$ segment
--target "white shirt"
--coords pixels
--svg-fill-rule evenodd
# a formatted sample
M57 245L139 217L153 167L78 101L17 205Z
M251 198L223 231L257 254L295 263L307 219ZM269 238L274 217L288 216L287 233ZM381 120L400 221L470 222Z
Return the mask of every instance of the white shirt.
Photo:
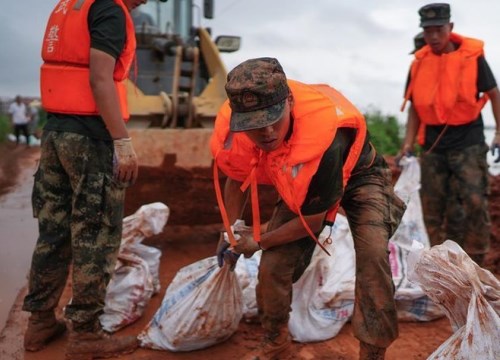
M12 120L14 124L23 125L21 124L26 124L30 121L29 120L26 115L26 107L24 103L18 104L18 103L14 101L10 106L8 111L12 116Z

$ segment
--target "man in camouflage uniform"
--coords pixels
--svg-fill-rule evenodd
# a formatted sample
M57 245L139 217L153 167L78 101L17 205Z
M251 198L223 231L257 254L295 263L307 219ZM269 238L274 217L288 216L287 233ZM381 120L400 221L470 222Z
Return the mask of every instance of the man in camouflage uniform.
M435 243L440 243L447 239L451 239L463 246L463 227L465 220L465 213L462 202L459 195L461 190L457 181L453 177L450 181L446 203L446 212L444 221L440 229L439 240ZM414 43L414 48L409 54L413 54L424 46L426 45L423 31L417 34L413 39Z
M83 2L79 0L60 0L49 18L42 48L43 63L41 74L42 105L49 113L41 141L41 155L39 167L36 173L32 197L33 211L39 222L39 236L33 255L29 280L29 292L24 300L23 310L31 312L24 343L26 351L37 351L66 330L65 322L57 320L54 314L72 266L72 299L64 311L71 329L65 359L91 359L115 356L133 351L138 347L135 336L110 338L101 328L99 317L103 310L107 285L113 273L121 240L125 188L136 181L138 170L137 158L123 120L127 116L126 95L120 89L132 63L135 52L135 39L133 23L129 12L145 0L99 0Z
M480 111L486 100L490 100L497 128L491 147L492 153L499 152L496 162L500 160L500 94L494 77L484 57L483 44L480 40L463 37L452 32L453 25L450 21L450 5L442 3L425 5L419 12L426 45L414 54L416 58L410 72L405 99L413 101L409 113L406 134L401 153L411 153L418 132L424 152L421 159L421 195L425 222L432 245L440 244L447 238L457 241L472 258L481 265L490 245L490 221L487 202L488 190L488 166L486 160L488 147L485 143L483 120ZM444 72L442 66L448 67Z
M404 203L395 195L391 181L391 173L382 157L369 142L363 116L350 102L332 88L304 84L287 79L279 62L271 57L246 60L230 72L226 86L229 101L224 104L218 114L211 142L215 163L227 176L223 199L219 203L226 227L242 216L248 194L251 193L254 218L254 234L242 234L232 252L227 250L230 245L221 238L217 250L220 267L224 260L234 266L234 252L248 257L258 250L262 250L256 293L260 320L265 332L265 338L261 346L243 359L271 360L288 358L292 344L288 329L289 314L291 310L292 288L309 264L316 244L311 235L320 233L326 221L335 221L328 215L340 205L344 209L352 231L356 257L356 277L354 310L352 322L355 336L360 340L360 359L384 360L386 349L398 336L398 325L394 297L394 289L388 256L387 242L398 226L405 209ZM264 184L267 180L275 186L280 196L265 232L260 233L256 213L257 184ZM297 194L303 188L305 198L301 201ZM290 175L285 179L279 175L283 173ZM296 156L305 156L300 161Z

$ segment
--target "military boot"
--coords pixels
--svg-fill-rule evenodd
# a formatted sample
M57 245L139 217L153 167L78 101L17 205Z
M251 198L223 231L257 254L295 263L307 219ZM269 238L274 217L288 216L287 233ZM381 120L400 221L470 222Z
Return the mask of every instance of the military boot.
M64 321L60 320L61 321L56 320L55 315L53 311L45 311L41 312L34 312L29 316L28 325L24 338L24 348L28 351L35 352L42 349L52 340L63 334L67 330Z
M362 342L360 342L360 352L359 359L362 360L384 360L385 356L386 348L382 348Z
M131 353L137 349L138 345L138 341L135 336L113 337L101 330L94 332L85 332L81 333L73 331L70 332L69 340L66 350L66 360L89 360L114 357Z
M291 347L292 343L291 337L288 330L286 325L277 332L272 334L267 334L262 344L256 349L246 356L245 356L243 360L280 360L289 359L290 357L289 351Z

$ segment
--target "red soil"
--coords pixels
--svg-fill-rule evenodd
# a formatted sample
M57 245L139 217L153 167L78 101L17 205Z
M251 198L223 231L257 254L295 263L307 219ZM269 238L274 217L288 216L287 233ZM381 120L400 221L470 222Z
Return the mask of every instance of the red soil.
M127 192L126 215L133 213L140 205L157 201L165 202L171 210L171 216L164 232L144 242L162 250L162 259L160 269L161 290L159 295L153 297L143 317L117 334L138 334L146 325L160 305L165 289L180 268L203 258L213 255L221 225L209 171L200 169L190 172L165 165L163 169L150 169L142 168L139 182ZM400 323L400 337L388 348L387 359L425 359L452 334L448 320L443 318L437 321L417 323ZM227 342L202 350L183 353L177 353L139 349L134 354L121 357L125 359L240 359L253 347L259 343L262 333L259 325L242 323L237 331ZM28 315L20 310L21 301L24 295L22 290L12 310L6 326L0 335L0 359L31 359L42 360L63 359L67 335L51 344L39 353L25 353L22 348L22 338ZM358 341L354 338L350 324L347 324L335 338L323 342L307 344L294 344L297 358L308 359L357 359ZM487 267L500 275L500 177L492 178L492 189L490 199L490 207L493 225L492 236L492 249L487 259ZM0 194L10 191L16 179L10 174L17 174L22 163L24 152L12 151L12 147L2 145L0 151L19 154L0 157ZM275 197L271 189L266 189L261 195L265 209L263 216L268 215ZM61 307L68 301L71 295L68 286L61 300ZM30 149L25 152L37 151Z

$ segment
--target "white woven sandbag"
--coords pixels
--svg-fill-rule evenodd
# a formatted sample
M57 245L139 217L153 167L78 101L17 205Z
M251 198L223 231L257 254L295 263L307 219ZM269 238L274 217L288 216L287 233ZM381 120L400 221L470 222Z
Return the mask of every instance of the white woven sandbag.
M167 290L161 305L151 321L138 337L143 347L161 350L180 351L188 351L205 348L223 341L230 337L237 329L242 316L242 293L235 274L229 270L229 266L218 267L216 257L211 257L199 261L183 268L178 272Z

